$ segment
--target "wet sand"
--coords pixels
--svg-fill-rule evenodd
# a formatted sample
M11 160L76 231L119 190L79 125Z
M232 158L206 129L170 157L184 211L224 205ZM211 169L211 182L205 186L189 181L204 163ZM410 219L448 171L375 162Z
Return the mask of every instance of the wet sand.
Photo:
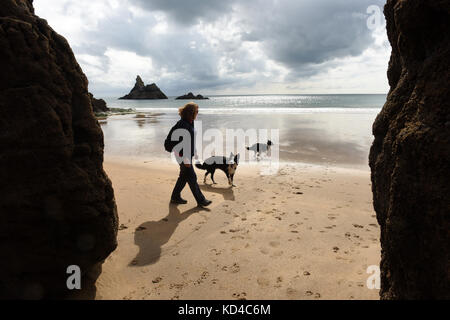
M368 266L380 264L379 230L372 205L369 170L354 170L304 164L284 165L276 176L260 176L256 166L244 165L239 167L235 179L238 188L230 189L222 172L216 172L216 185L203 185L203 171L197 170L201 187L207 197L214 202L209 209L198 209L188 187L182 194L190 202L186 205L171 206L168 201L178 173L176 165L154 160L131 162L107 156L105 168L114 185L120 220L119 243L117 250L107 259L97 285L97 299L378 299L378 290L369 290L366 285Z
M360 113L312 113L284 114L275 112L271 114L251 114L251 122L248 115L236 114L200 114L196 128L199 134L204 136L209 129L217 130L223 133L224 151L226 143L226 130L259 130L264 129L271 133L273 129L278 131L279 142L269 136L279 150L280 161L287 162L301 162L361 169L368 169L368 155L373 139L371 128L377 112L362 112ZM120 156L128 159L153 158L167 159L167 154L164 149L163 142L171 128L179 119L178 114L141 112L135 115L113 116L101 121L105 137L105 153L109 156ZM241 152L242 157L251 161L253 155L244 155L245 146L249 146L258 141L249 141L247 136L245 143L235 147L235 152ZM259 138L258 142L263 142L264 138ZM226 153L218 152L218 156Z

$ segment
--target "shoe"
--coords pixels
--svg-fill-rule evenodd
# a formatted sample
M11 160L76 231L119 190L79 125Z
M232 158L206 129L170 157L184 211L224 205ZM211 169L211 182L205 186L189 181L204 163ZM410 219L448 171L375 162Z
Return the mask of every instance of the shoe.
M185 200L181 198L177 198L179 199L171 199L171 203L174 204L185 204L189 203Z
M207 207L212 204L212 201L208 200L204 200L202 203L198 203L198 206L201 207Z

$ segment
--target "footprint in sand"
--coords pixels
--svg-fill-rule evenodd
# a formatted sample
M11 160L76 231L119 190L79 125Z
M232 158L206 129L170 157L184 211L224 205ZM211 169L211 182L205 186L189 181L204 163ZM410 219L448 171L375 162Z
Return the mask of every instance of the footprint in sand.
M290 288L287 288L286 292L288 296L293 296L298 294L298 291L294 289L289 287Z
M270 284L270 280L269 280L265 278L259 277L257 280L258 285L262 287L268 287Z
M269 244L270 246L275 248L280 246L280 243L276 241L271 241Z
M285 253L281 250L277 251L275 251L272 255L271 257L280 257Z
M244 292L240 293L235 293L231 296L234 296L232 297L238 300L246 300L246 298L247 294Z
M231 265L230 271L233 273L238 273L240 270L240 266L236 263L234 263L232 267Z
M155 278L153 281L152 279L152 283L156 284L161 282L163 279L160 277Z

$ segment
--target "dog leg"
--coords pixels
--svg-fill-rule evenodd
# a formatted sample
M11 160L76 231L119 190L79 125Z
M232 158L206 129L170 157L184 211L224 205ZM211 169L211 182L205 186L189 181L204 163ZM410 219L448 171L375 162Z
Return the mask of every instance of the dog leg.
M227 173L226 176L227 176L229 185L232 186L232 182L231 177L229 173Z
M215 185L217 184L214 179L214 176L215 172L214 170L211 174L211 178L213 182L214 186Z
M237 186L234 184L234 175L235 174L231 175L230 179L231 183L231 186L232 188L235 187Z
M210 172L206 172L204 178L204 183L205 185L207 181L207 177L209 173Z

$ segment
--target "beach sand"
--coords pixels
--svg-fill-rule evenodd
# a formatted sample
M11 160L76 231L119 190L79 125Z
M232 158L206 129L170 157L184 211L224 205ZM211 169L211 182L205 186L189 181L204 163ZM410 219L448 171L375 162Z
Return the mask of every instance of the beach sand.
M188 186L182 196L190 202L186 205L169 206L169 198L178 173L177 165L155 161L126 162L118 159L106 159L105 169L113 182L121 225L118 237L118 248L104 263L103 272L97 282L96 299L378 299L378 290L369 290L366 285L368 265L379 265L380 257L379 229L373 210L369 171L342 169L304 164L284 165L276 176L260 176L257 166L245 165L239 167L235 179L238 188L230 189L222 172L216 172L216 186L203 185L203 171L197 170L200 184L207 198L214 201L208 209L198 209Z

